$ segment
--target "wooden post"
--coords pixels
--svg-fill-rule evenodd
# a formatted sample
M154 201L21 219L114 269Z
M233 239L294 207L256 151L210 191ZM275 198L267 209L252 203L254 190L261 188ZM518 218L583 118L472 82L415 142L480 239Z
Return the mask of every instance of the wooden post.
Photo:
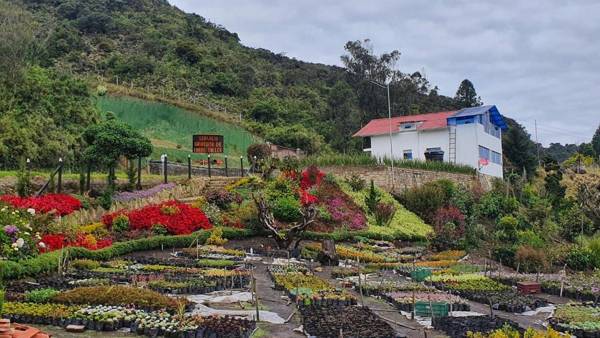
M259 298L257 292L256 280L254 275L254 271L255 267L253 267L251 271L252 271L252 275L251 275L253 286L253 291L255 300L256 318L256 322L259 322L260 320L259 307Z
M58 178L58 186L57 190L59 194L60 193L62 192L62 180L63 164L64 166L63 159L61 158L59 158Z
M243 159L243 156L240 156L240 176L243 177L244 177Z
M163 166L164 182L166 185L168 182L168 173L167 175L168 167L168 159L167 154L164 154L163 162Z
M211 178L211 156L209 153L207 157L208 159L208 177Z
M188 156L188 179L191 179L192 175L191 159L191 155L189 153Z
M142 189L141 180L141 174L142 158L140 157L138 157L137 174L137 189L140 190Z
M228 177L229 177L228 172L228 158L226 154L224 158L225 172L225 176Z
M361 258L357 257L358 267L358 281L359 289L361 300L361 306L365 307L364 306L364 299L362 285L361 279L362 281L361 272L360 259Z
M87 167L86 180L86 191L90 191L91 187L91 163L88 163Z

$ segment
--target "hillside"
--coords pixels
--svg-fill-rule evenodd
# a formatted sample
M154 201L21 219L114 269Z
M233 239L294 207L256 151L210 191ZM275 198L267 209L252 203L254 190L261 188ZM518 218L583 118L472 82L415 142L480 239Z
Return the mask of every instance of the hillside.
M382 91L372 88L366 88L363 81L349 75L344 68L303 62L264 50L245 47L240 42L238 35L197 15L184 13L164 0L111 1L107 0L23 0L26 9L33 14L39 27L43 27L43 43L46 47L39 59L44 66L49 66L91 79L128 86L142 91L225 112L237 117L242 114L246 128L270 141L311 152L320 151L326 142L336 150L349 151L361 148L358 140L351 140L350 135L369 119L384 114L386 101ZM392 105L395 114L421 112L454 108L458 105L454 100L437 94L437 89L418 74L395 72L392 90Z
M239 126L209 118L168 104L142 100L128 97L114 96L103 96L98 98L98 107L103 112L112 112L121 120L138 130L152 141L154 148L152 156L155 160L163 153L167 153L173 161L184 161L192 151L192 142L191 135L216 133L224 135L225 148L224 154L234 156L245 155L245 149L257 140L254 136ZM202 157L199 155L193 155L193 159Z

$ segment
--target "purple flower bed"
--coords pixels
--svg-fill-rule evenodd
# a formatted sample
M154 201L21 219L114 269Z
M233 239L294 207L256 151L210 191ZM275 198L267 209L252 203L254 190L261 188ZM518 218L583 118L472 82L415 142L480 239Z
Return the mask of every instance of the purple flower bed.
M334 221L344 224L348 225L350 229L354 230L358 230L362 229L366 227L366 218L359 211L348 208L347 204L341 197L336 197L331 199L327 202L326 206Z
M114 201L123 202L130 201L136 199L141 199L151 197L165 190L174 188L177 185L174 183L168 183L166 184L160 184L149 189L130 192L126 191L117 193L113 198Z

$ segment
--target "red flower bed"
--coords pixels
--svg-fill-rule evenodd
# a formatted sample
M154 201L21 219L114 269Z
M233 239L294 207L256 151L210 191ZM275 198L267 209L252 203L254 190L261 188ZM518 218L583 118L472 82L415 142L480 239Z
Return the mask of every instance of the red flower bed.
M90 250L95 250L104 248L112 245L112 239L108 238L97 240L93 235L77 234L75 241L71 241L61 234L47 234L49 235L44 235L38 244L41 252L48 252L61 249L67 247L83 247Z
M212 227L208 219L202 211L186 204L175 201L170 201L157 204L149 205L140 209L129 211L121 211L105 215L102 220L107 226L111 226L115 217L122 214L128 217L129 221L129 226L131 230L151 230L153 225L160 224L166 227L169 233L178 235L183 234L189 234L200 229L208 229Z
M0 196L0 201L2 201L10 204L16 208L27 209L31 208L40 213L45 213L54 212L58 215L62 216L67 215L81 208L81 202L77 199L69 195L63 194L48 194L38 197L31 197L23 198L12 195L6 195Z

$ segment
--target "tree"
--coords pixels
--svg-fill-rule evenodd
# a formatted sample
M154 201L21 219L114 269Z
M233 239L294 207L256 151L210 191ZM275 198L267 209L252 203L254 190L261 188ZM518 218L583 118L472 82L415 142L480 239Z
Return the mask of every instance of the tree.
M454 98L457 102L458 105L462 108L466 108L480 106L483 104L480 97L477 94L473 84L470 80L464 79L460 84L458 89Z
M592 147L595 153L596 159L597 161L599 156L600 158L600 124L596 130L591 142Z
M109 169L109 180L112 184L114 177L113 172L121 156L131 159L149 156L152 152L152 146L149 140L131 127L124 123L117 121L110 113L106 120L98 124L88 127L83 134L83 138L87 145L85 149L83 158L87 163L96 165L100 167Z
M537 163L536 146L523 126L516 122L515 120L505 117L505 121L507 122L509 128L502 136L502 141L504 160L504 169L507 173L512 171L521 174L524 170L529 177L534 174Z
M37 30L34 19L30 14L19 7L6 1L0 0L0 82L4 82L7 85L12 85L19 76L26 64L31 62L32 52L35 47L35 37Z
M302 217L301 222L292 224L288 226L276 221L269 205L263 196L253 194L252 196L259 212L259 221L262 227L272 234L279 248L288 250L291 249L295 250L298 248L299 244L302 239L301 235L307 228L316 219L317 213L314 203L303 203L301 210L299 212Z

